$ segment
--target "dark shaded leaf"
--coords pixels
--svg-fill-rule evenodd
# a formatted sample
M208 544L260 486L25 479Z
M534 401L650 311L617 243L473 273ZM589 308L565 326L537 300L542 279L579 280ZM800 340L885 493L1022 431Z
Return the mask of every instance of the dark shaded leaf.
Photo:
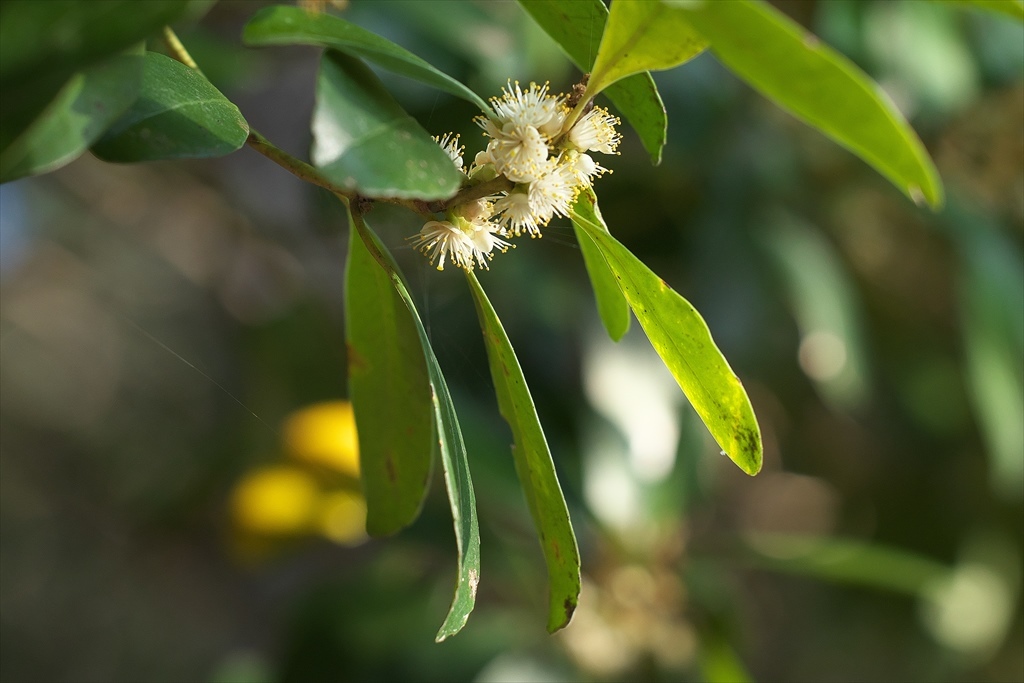
M0 5L0 150L5 150L36 118L75 73L106 57L116 54L141 41L187 12L199 9L209 3L204 0L79 0L4 0Z
M245 144L249 130L237 107L223 96L202 74L164 55L148 52L145 56L142 87L138 98L128 111L117 120L93 148L93 152L102 159L114 162L134 162L170 159L218 157L231 153Z
M386 39L338 17L290 6L275 6L262 9L249 21L244 30L243 39L246 44L253 46L289 45L301 44L333 49L374 63L388 70L424 83L473 103L488 115L492 112L485 101L464 85L410 52Z
M57 98L28 129L0 154L0 183L26 176L50 172L76 159L132 104L139 92L143 74L143 54L117 55L74 75L61 91Z
M367 504L367 532L374 536L390 535L411 524L418 516L427 492L433 467L434 419L430 387L424 355L416 328L405 302L396 290L389 275L370 254L355 230L351 230L346 278L346 324L349 370L349 391L355 414L358 435L361 479Z
M352 213L352 221L366 249L388 275L394 288L405 304L417 331L425 358L432 391L432 403L447 492L451 507L458 550L459 571L453 600L448 614L435 638L439 643L461 630L473 609L480 575L480 539L475 498L463 437L448 388L414 304L392 258L383 245L358 214Z

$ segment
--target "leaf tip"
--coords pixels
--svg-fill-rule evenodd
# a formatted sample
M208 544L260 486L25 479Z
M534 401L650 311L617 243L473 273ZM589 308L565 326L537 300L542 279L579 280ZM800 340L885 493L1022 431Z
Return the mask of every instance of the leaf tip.
M564 628L570 623L578 603L578 595L566 597L561 605L556 607L552 611L547 628L548 632L552 634Z

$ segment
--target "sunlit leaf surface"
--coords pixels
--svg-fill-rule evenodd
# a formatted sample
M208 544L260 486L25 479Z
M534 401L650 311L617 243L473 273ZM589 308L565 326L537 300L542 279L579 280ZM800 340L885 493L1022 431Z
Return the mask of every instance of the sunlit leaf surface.
M766 3L743 0L724 2L689 3L677 2L678 10L710 42L713 53L725 65L767 97L857 154L890 180L916 203L926 202L934 208L942 205L943 191L938 174L920 139L891 101L869 77L850 61Z
M607 25L593 66L588 92L593 95L619 80L633 74L644 71L668 69L683 64L699 54L707 47L707 41L695 31L682 13L662 2L634 2L617 0L611 4Z
M574 229L595 296L601 319L612 340L619 341L630 328L630 310L613 273L610 269L600 249L581 226L574 220ZM574 206L574 214L608 231L597 204L597 199L592 188L587 188L577 200Z
M703 319L693 307L600 226L574 211L573 220L599 247L629 304L654 347L721 448L745 473L753 475L760 470L762 462L762 445L760 431L744 388L715 344Z

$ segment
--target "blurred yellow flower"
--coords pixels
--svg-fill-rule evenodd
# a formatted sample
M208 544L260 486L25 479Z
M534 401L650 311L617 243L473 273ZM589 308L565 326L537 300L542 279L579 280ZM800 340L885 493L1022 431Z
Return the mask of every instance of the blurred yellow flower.
M236 486L232 496L231 505L234 519L239 528L249 532L265 535L284 535L299 534L309 531L315 526L320 494L318 484L309 474L300 469L289 466L270 466L254 470L246 475Z
M339 490L326 495L321 502L319 516L319 530L327 539L340 544L353 544L361 542L366 539L365 523L366 519L366 507L364 499L360 493L351 491Z
M291 457L312 464L324 466L355 478L359 477L358 444L353 410L350 402L341 400L318 403L291 413L284 426L284 443L286 451Z

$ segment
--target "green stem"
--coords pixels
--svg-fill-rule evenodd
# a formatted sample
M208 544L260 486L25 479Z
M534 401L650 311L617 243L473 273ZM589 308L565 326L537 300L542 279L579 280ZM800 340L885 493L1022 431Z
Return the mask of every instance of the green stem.
M163 39L166 46L173 57L185 65L201 73L202 73L197 64L184 46L171 27L165 26L163 30Z
M313 166L291 155L277 147L261 134L254 129L250 129L250 133L247 139L247 144L255 150L283 168L287 170L300 179L326 189L333 193L354 199L357 194L339 187L323 177Z

